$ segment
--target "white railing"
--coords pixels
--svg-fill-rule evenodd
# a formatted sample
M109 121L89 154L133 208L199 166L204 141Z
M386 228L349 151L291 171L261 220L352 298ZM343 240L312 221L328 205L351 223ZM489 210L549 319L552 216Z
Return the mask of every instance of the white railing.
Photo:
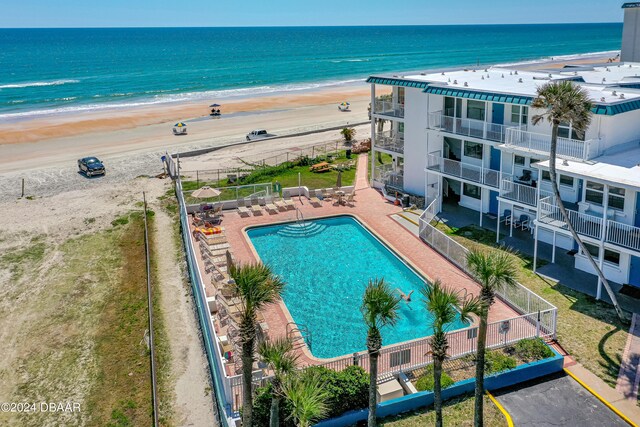
M607 229L606 238L607 242L620 246L640 251L640 228L626 224L610 220L608 220L606 224Z
M388 101L375 101L374 108L374 114L390 116L402 118L404 117L404 104L401 104Z
M541 313L549 313L541 315L542 329L546 335L555 337L556 330L557 308L524 286L518 283L515 287L506 287L496 292L499 298L519 313L526 316ZM423 213L419 220L419 231L421 239L466 273L472 276L472 273L468 267L467 262L468 249L463 246L430 224L435 216L434 212L437 207L437 198Z
M377 133L375 137L375 147L383 149L400 153L404 153L404 134L399 132L385 131L386 132Z
M479 166L473 165L450 159L442 158L440 154L428 154L427 164L427 168L432 171L436 171L446 175L452 176L498 188L500 180L500 172L495 170L489 169Z
M500 124L496 124L478 120L454 117L445 115L442 111L428 113L428 125L430 129L438 130L459 135L499 142L505 142L506 130L510 127Z
M394 171L393 166L391 165L381 165L374 168L373 180L379 183L393 187L397 189L403 189L403 171Z
M500 197L518 202L532 206L536 206L537 200L537 189L534 187L524 185L516 183L509 179L502 179L500 188L501 192Z
M525 151L548 156L551 148L551 136L549 135L535 133L516 128L509 128L506 132L505 146ZM598 155L598 140L591 140L583 141L559 137L557 143L557 153L558 157L579 160L587 160Z
M602 239L604 232L604 241L608 243L631 249L640 251L640 228L627 224L611 220L605 220L601 217L575 211L576 210L566 209L569 219L575 230L579 234L587 236L598 240ZM538 222L564 230L568 231L568 227L553 196L549 196L540 199L538 211Z

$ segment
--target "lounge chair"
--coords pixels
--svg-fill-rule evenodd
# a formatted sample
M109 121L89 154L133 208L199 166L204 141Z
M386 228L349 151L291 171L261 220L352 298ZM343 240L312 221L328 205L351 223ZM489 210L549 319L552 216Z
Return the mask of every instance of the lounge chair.
M250 209L253 215L262 215L262 208L259 203L258 199L251 199L251 204Z
M245 205L245 203L244 199L239 199L238 202L238 206L237 210L238 214L242 217L250 216L251 212Z
M289 208L288 207L286 203L283 199L278 197L274 197L273 204L281 211L285 211Z
M271 197L267 197L266 199L265 197L265 208L269 214L276 214L280 211L278 211L278 207L272 202L272 198Z
M288 210L292 210L295 209L295 203L291 198L291 197L288 193L284 195L283 200Z
M351 192L353 193L349 193L346 197L346 204L352 206L353 206L355 194L355 192Z
M512 212L510 209L506 209L504 212L504 214L500 222L504 222L505 225L511 225L512 219Z
M332 189L323 189L322 191L321 189L322 195L322 200L327 202L332 200L333 196L332 190L331 192L330 190Z
M309 198L310 202L313 206L318 207L322 206L322 202L318 196L319 190L317 190L312 194L314 194L313 196Z

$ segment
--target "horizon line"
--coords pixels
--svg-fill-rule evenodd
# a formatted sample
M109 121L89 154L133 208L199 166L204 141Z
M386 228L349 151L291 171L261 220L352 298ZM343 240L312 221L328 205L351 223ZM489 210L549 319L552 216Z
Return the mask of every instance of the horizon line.
M186 28L201 29L223 28L227 29L232 28L238 29L257 28L334 28L375 27L439 27L462 26L531 26L554 25L580 25L603 24L623 24L623 21L610 21L606 22L558 22L536 23L470 23L448 24L372 24L350 25L267 25L245 26L201 26L197 25L191 26L90 26L86 27L74 26L52 27L0 27L0 30L19 30L58 29L182 29Z

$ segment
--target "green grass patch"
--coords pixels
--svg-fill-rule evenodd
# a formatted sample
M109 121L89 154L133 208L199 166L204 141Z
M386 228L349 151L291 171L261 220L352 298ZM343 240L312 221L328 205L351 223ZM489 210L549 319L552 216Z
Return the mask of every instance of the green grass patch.
M420 378L416 382L415 386L418 391L434 391L434 368L433 364L427 366ZM442 374L441 383L442 389L447 388L454 384L453 380L443 369Z
M45 255L48 246L39 238L35 238L25 247L8 251L0 256L0 267L8 268L12 275L12 279L15 280L19 279L27 270L37 268L42 261Z
M530 362L552 357L556 354L546 345L542 339L538 338L532 338L530 339L525 339L518 342L513 346L515 355L522 360Z

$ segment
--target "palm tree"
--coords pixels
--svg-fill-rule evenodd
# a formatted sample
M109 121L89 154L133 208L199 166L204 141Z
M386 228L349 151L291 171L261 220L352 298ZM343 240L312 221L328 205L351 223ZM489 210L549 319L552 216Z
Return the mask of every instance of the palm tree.
M483 404L484 382L485 354L488 312L495 299L495 293L499 288L516 286L516 267L513 261L511 251L494 251L484 252L474 248L467 255L467 265L472 275L481 287L478 306L479 322L477 344L476 367L475 400L474 427L483 427Z
M368 328L366 343L369 357L370 373L368 427L376 427L377 387L377 367L380 347L382 347L382 337L380 331L381 328L387 325L393 325L397 322L400 298L394 294L383 278L382 279L370 280L364 294L361 309L365 323Z
M559 192L556 169L556 156L557 150L558 128L561 123L571 123L572 129L579 135L583 136L591 121L592 111L592 104L586 90L570 81L549 82L537 89L537 96L532 103L533 108L544 110L541 114L534 115L531 120L534 125L546 119L550 122L552 127L549 166L550 178L555 201L573 238L578 244L582 252L587 258L599 277L604 286L621 321L626 323L626 319L608 282L602 271L589 252L574 228L570 220Z
M340 133L344 137L345 143L350 144L352 141L354 137L356 132L354 128L352 128L346 127L342 129Z
M470 322L470 314L479 314L480 301L477 297L467 298L461 298L457 292L442 285L437 279L432 285L426 284L420 290L423 296L426 307L432 316L431 326L433 330L433 334L430 339L430 343L434 369L434 404L436 415L436 427L443 427L442 409L441 382L443 364L446 359L449 346L447 334L447 326L454 322L459 313L460 319L465 322Z
M321 378L317 373L305 372L298 376L288 376L282 386L282 392L289 403L292 409L290 417L294 419L298 427L309 427L311 423L326 416L329 411L327 403L329 395Z
M243 399L242 424L248 427L252 427L252 407L253 403L252 384L252 369L254 361L254 353L257 329L257 313L263 307L278 300L281 296L285 284L273 273L269 267L259 263L236 266L232 264L229 270L230 276L235 280L234 289L240 300L240 311L239 328L242 351Z
M286 375L291 374L295 368L298 356L293 353L293 343L291 339L287 338L278 338L270 341L265 341L260 344L258 348L258 352L263 362L267 364L274 374L272 382L272 398L270 412L270 427L279 427L279 411L280 401L282 394L282 385Z

